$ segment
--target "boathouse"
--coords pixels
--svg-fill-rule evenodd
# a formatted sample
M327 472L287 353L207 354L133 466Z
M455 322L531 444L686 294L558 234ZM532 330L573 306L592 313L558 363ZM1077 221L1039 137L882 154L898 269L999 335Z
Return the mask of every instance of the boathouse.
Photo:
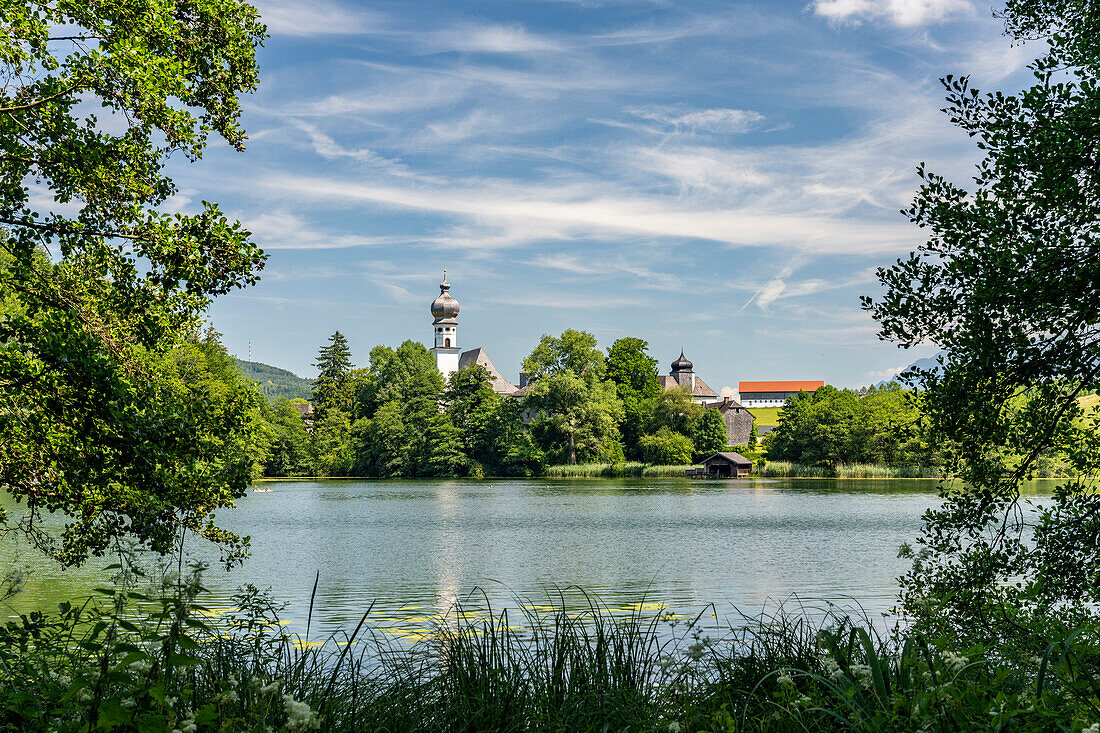
M715 478L730 478L749 475L752 471L753 461L737 453L731 452L718 452L705 459L702 463L703 470L708 477Z

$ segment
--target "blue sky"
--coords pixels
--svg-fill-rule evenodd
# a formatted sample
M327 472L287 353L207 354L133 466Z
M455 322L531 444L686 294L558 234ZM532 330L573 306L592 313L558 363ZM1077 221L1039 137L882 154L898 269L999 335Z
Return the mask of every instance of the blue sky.
M429 307L445 266L460 306L460 346L483 346L510 379L541 334L581 327L594 333L604 348L622 335L644 337L665 371L683 347L701 377L716 389L755 379L815 379L849 387L877 381L936 348L903 351L877 340L874 325L858 307L858 295L879 292L873 271L915 247L922 235L897 212L913 197L918 162L965 182L977 154L971 142L945 120L939 76L966 73L983 89L1020 87L1035 48L1011 46L989 6L967 0L810 0L756 3L589 0L512 0L508 2L357 2L261 0L258 4L272 35L260 53L261 88L246 100L247 153L214 147L198 166L173 162L183 210L209 199L246 224L270 255L261 285L218 299L210 315L231 351L282 367L310 377L317 348L338 328L348 337L358 366L375 344L431 339Z

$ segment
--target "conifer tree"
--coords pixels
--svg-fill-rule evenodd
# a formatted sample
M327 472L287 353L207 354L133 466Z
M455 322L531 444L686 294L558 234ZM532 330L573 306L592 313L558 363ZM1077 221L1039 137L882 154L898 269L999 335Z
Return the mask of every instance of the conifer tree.
M319 372L317 379L313 381L312 398L314 408L322 414L327 410L335 408L345 412L350 412L353 393L351 374L352 369L351 354L346 338L337 330L329 339L329 343L321 348L317 360L313 363Z

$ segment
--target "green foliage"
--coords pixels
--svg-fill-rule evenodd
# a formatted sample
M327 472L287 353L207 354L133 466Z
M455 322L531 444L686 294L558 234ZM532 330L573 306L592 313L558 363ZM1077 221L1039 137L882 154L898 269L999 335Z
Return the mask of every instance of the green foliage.
M1095 662L1100 648L1091 628L1051 639L1040 655L1012 661L978 646L959 647L909 631L880 636L869 623L832 613L816 621L783 613L709 621L709 614L685 618L644 600L627 608L609 608L594 596L576 600L560 591L538 603L522 598L522 612L456 605L410 646L397 647L369 629L370 607L354 631L319 640L283 632L279 619L281 607L268 594L246 585L231 598L232 610L222 614L207 606L198 565L181 578L159 572L146 581L129 571L87 603L61 603L57 612L25 614L0 626L0 727L24 731L281 730L286 732L388 730L650 731L889 732L1005 730L1033 733L1090 731L1100 708Z
M942 436L950 472L962 479L963 490L944 488L944 504L927 514L913 568L904 580L905 604L932 633L957 634L983 643L1020 645L1039 650L1044 632L1066 623L1096 623L1100 588L1095 579L1100 566L1100 496L1086 477L1100 473L1100 435L1095 416L1084 416L1079 398L1098 387L1100 330L1095 285L1100 275L1100 175L1095 152L1100 142L1097 113L1100 103L1100 16L1094 3L1079 1L1011 0L1004 11L1008 33L1015 39L1042 38L1046 44L1043 55L1031 65L1035 81L1018 94L981 93L965 78L944 78L950 120L976 140L983 155L969 190L920 167L923 183L906 214L929 235L917 252L878 273L887 291L877 303L866 297L864 304L881 326L880 336L906 346L931 342L943 348L943 369L924 369L908 376L922 380L930 430ZM1037 471L1042 456L1065 456L1075 477L1056 489L1053 501L1033 511L1020 505L1020 485Z
M887 465L935 465L938 458L923 439L922 415L915 394L899 389L880 391L860 399L851 390L841 390L827 385L811 393L802 392L790 398L780 412L779 426L767 435L768 459L818 466L827 469L842 463L871 463Z
M313 475L334 476L346 476L351 474L354 463L354 457L351 441L351 425L347 413L335 407L331 407L322 413L320 418L314 422L311 439Z
M608 348L606 377L616 384L620 397L624 399L630 394L638 398L646 398L656 396L660 389L657 380L657 360L648 354L648 343L642 339L633 337L619 338Z
M701 418L705 408L693 401L688 387L681 386L662 391L659 395L645 401L640 409L647 415L646 432L652 434L664 427L683 435L690 435L696 422Z
M541 446L570 463L600 456L610 442L618 440L617 424L622 415L622 407L612 383L600 381L592 375L586 376L578 375L571 371L563 371L542 377L529 388L524 405L535 414L531 427Z
M494 392L490 384L490 376L486 369L476 364L472 364L463 369L451 374L448 387L443 396L446 412L461 435L463 453L482 467L497 464L497 444L501 397Z
M263 468L264 475L272 477L314 476L318 473L314 467L314 458L309 433L300 413L294 404L284 398L277 401L271 408L261 411L261 417L265 421L269 443L269 456Z
M648 464L665 465L681 465L690 463L694 450L694 446L690 438L674 432L667 427L661 427L654 435L644 435L639 441L644 459Z
M289 371L258 362L244 361L237 358L237 365L241 372L258 384L259 391L273 403L282 398L307 400L311 398L312 390L310 381L296 375Z
M177 189L161 169L173 152L195 161L214 133L242 149L238 96L256 86L255 48L265 33L252 7L236 0L200 0L126 3L4 2L0 55L5 84L0 92L0 297L7 313L0 325L0 484L27 507L29 527L39 511L63 511L75 520L56 546L35 532L31 537L64 564L77 564L128 534L163 552L184 526L223 545L232 557L243 549L242 542L212 525L213 512L241 494L251 475L250 456L228 454L251 440L233 433L250 425L244 391L209 392L201 374L193 384L181 359L195 350L186 343L212 297L255 282L264 257L238 223L227 220L213 203L193 215L163 213L160 207ZM31 203L32 187L48 189L54 201L45 208ZM86 112L99 106L108 111L103 122Z
M705 409L696 421L692 427L691 439L694 445L694 449L697 454L710 454L722 450L727 446L728 438L725 422L720 412L716 409Z
M632 457L640 457L639 439L646 430L647 415L643 411L644 401L659 394L661 388L657 381L657 361L648 354L648 343L643 339L627 337L616 340L608 349L606 378L615 384L618 395L623 404L623 416L619 426L624 453Z
M321 347L314 365L318 370L318 376L312 383L312 401L315 408L322 417L328 410L335 409L350 413L354 396L354 386L352 375L351 353L345 338L338 330L330 336L328 344Z
M566 329L559 338L544 334L539 343L523 363L523 370L532 381L545 377L567 372L580 376L601 378L605 375L607 367L606 361L597 344L596 338L588 332Z

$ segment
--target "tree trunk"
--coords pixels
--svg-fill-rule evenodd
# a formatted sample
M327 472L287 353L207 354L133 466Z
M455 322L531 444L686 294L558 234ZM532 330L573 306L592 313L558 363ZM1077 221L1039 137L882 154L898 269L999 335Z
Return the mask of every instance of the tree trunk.
M569 436L569 455L570 465L576 465L576 451L574 437L574 433L570 431Z

